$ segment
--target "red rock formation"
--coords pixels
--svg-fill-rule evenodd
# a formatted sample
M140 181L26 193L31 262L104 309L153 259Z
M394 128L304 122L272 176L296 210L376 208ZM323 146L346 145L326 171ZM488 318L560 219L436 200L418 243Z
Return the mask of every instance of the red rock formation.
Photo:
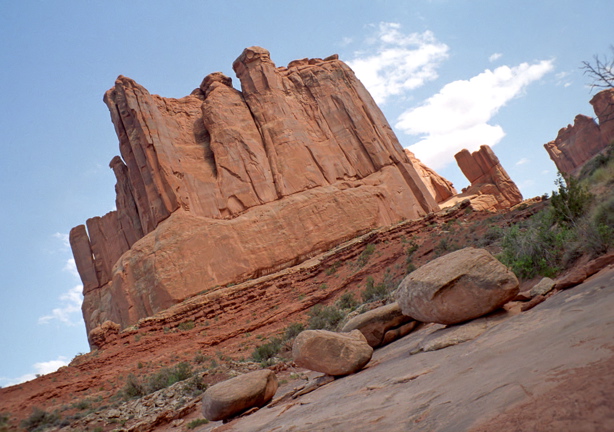
M596 115L599 120L599 126L603 140L606 146L610 144L614 143L614 89L607 89L598 93L592 98L590 102Z
M614 89L600 91L590 102L599 120L599 125L593 119L584 115L577 115L574 120L574 124L561 129L558 134L556 139L544 145L547 152L561 173L575 176L579 174L583 165L606 148L610 143L614 143Z
M490 147L483 144L478 151L471 153L465 149L454 155L459 167L471 183L469 187L456 197L455 200L469 198L472 206L475 210L497 210L510 208L522 201L522 194L501 165L498 159Z
M408 148L403 149L429 191L437 203L441 203L458 194L452 183L437 173L432 169L423 164Z
M368 230L404 219L419 217L439 208L377 106L350 69L335 57L294 61L287 67L276 68L265 49L254 47L246 49L233 65L241 82L242 92L231 88L231 79L220 73L209 74L192 94L180 99L168 99L153 95L132 80L121 76L104 96L119 139L121 157L115 157L110 164L116 176L117 211L87 221L87 233L82 225L71 232L72 249L85 286L83 312L88 331L108 320L121 324L122 328L208 288L264 274L295 263Z

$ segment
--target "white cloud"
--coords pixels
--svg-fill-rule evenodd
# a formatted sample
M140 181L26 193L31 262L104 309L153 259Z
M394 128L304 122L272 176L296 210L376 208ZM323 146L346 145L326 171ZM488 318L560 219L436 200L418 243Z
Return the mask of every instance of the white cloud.
M567 71L558 72L555 76L556 85L558 86L562 86L566 88L572 85L573 81L571 79L571 73Z
M72 326L80 324L72 320L74 314L81 311L83 285L77 285L60 296L60 299L62 306L52 310L51 314L40 317L38 321L39 324L47 324L53 320L57 320L62 323Z
M35 363L32 368L34 372L26 374L16 378L12 378L0 377L0 385L5 386L9 386L18 384L35 379L38 376L43 375L57 371L60 367L67 366L69 362L67 358L63 356L59 356L57 360L51 360L51 361Z
M402 34L400 23L382 23L378 26L376 34L367 40L367 44L373 45L368 51L354 52L354 59L347 62L378 104L384 104L389 97L402 95L406 92L417 88L438 77L436 70L440 63L448 57L448 46L437 41L433 33L429 32Z
M79 277L78 271L76 265L75 259L73 258L68 258L63 268L63 271L69 272L71 274L76 278L78 279Z
M69 236L68 234L56 232L53 236L53 237L58 239L61 241L62 245L61 249L62 251L66 251L70 250Z
M522 158L516 162L515 165L518 166L525 164L529 162L529 159L527 158Z
M502 56L502 54L500 53L494 53L489 57L489 61L492 62L493 62L501 58Z
M458 80L445 85L438 93L425 101L422 105L408 110L399 116L395 127L408 134L421 136L421 141L409 147L423 162L434 169L441 169L453 160L453 155L464 148L474 151L484 144L492 146L498 143L505 135L501 126L488 123L495 114L512 99L521 95L529 84L541 78L553 69L553 60L545 60L534 64L523 63L514 67L502 66L492 70L488 69L468 80Z

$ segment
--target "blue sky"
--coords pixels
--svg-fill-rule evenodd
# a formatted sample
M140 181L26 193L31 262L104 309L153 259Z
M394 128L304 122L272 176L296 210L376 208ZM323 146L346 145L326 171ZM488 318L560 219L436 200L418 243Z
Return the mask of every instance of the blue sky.
M403 144L461 189L468 184L453 162L453 154L464 147L474 150L481 144L491 144L505 168L527 198L552 191L556 168L542 147L579 113L593 115L588 100L593 96L579 67L596 54L607 54L614 38L611 22L614 6L611 0L435 0L387 1L383 0L253 1L36 1L0 2L0 123L2 154L0 161L1 199L5 209L0 214L0 328L0 387L51 371L89 349L80 313L80 281L75 274L66 240L70 228L114 209L114 178L107 164L118 151L118 143L102 96L120 73L134 79L150 91L170 98L188 95L209 72L221 71L234 78L231 65L246 46L258 45L267 48L278 67L303 57L323 57L336 53L351 65L374 95Z

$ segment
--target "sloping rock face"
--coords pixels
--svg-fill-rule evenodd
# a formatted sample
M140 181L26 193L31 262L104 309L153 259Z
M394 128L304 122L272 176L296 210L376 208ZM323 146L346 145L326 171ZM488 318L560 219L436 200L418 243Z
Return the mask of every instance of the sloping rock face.
M503 210L522 202L522 195L518 188L501 165L497 157L489 146L483 144L478 151L471 153L465 149L456 154L455 158L460 169L471 184L467 189L457 196L458 199L470 198L474 210Z
M458 194L452 183L437 173L432 169L423 164L409 149L405 148L404 151L414 166L416 170L422 179L423 182L437 203L441 203Z
M248 47L232 65L241 83L241 92L231 87L231 79L218 72L207 76L193 94L177 100L153 95L129 78L120 76L104 97L119 139L121 157L114 157L110 165L116 175L116 210L72 229L70 239L77 267L84 284L83 312L88 332L109 319L123 328L206 289L262 275L296 263L373 228L423 216L439 208L378 107L348 66L334 56L324 59L303 59L277 69L264 48Z
M576 116L573 124L561 129L558 134L556 139L544 145L547 152L561 173L574 176L578 175L583 165L589 160L604 150L609 144L614 143L614 89L607 89L596 94L590 102L599 120L598 125L593 118L581 114Z

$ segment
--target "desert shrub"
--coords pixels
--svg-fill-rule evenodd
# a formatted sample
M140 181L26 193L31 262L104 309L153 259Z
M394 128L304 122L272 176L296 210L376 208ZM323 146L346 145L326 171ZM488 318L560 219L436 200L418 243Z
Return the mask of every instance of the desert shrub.
M336 273L336 272L341 265L341 261L337 261L331 265L326 271L326 275L330 276Z
M21 421L21 426L29 432L40 432L48 428L59 424L60 418L57 413L50 413L41 409L37 407L34 407L32 413L29 417Z
M398 286L398 281L393 278L392 274L387 270L382 281L382 282L376 284L374 280L371 276L367 277L365 290L361 294L364 302L371 302L379 300L384 299Z
M146 388L134 374L129 374L126 379L126 383L122 389L121 393L125 399L139 398L147 394Z
M200 364L204 363L207 361L211 359L207 356L199 352L199 353L196 354L193 361L195 362L193 363Z
M489 245L495 242L503 237L503 231L500 227L496 226L490 226L486 231L482 237L477 241L477 246L484 247Z
M337 328L338 325L345 316L345 314L334 305L329 306L315 305L310 310L308 314L309 315L308 326L311 329L323 329L333 331Z
M375 251L375 245L368 243L362 253L359 256L356 263L357 267L361 268L364 267L369 260L371 256Z
M337 300L336 305L339 309L347 309L352 310L356 308L359 304L357 300L354 298L354 294L350 292L346 292Z
M447 252L451 252L457 250L461 248L457 242L452 239L447 237L442 237L439 242L434 248L435 256L439 256Z
M252 360L261 363L268 364L272 358L276 356L282 348L283 342L280 338L274 337L268 342L255 348L251 356Z
M9 423L10 415L5 413L0 413L0 432L8 432L10 427Z
M285 330L284 335L285 340L290 340L295 338L298 334L304 330L305 330L305 328L304 324L295 322L287 326Z
M558 187L558 191L553 191L550 202L551 206L551 211L554 221L569 226L577 226L578 221L585 213L593 197L593 195L574 177L563 178L560 172L555 183Z
M614 195L594 207L594 208L580 226L580 235L578 236L581 240L583 250L592 257L607 253L614 245Z
M192 330L195 326L195 324L193 320L189 320L181 323L178 325L178 329L183 331Z
M186 362L181 362L174 366L175 367L164 368L149 377L146 389L148 394L154 392L170 386L180 381L185 380L193 376L191 365Z
M197 419L193 420L188 423L187 423L186 427L191 430L201 425L210 423L209 422L209 420L202 418L204 419Z
M526 221L512 226L505 232L501 245L502 251L498 258L513 271L518 277L528 279L538 275L552 277L562 268L564 252L574 240L574 232L564 226L553 225L552 215L548 212L542 212L533 216Z
M205 391L208 386L203 380L201 376L197 375L193 375L190 379L185 380L185 384L183 387L184 392L193 397L199 395Z

